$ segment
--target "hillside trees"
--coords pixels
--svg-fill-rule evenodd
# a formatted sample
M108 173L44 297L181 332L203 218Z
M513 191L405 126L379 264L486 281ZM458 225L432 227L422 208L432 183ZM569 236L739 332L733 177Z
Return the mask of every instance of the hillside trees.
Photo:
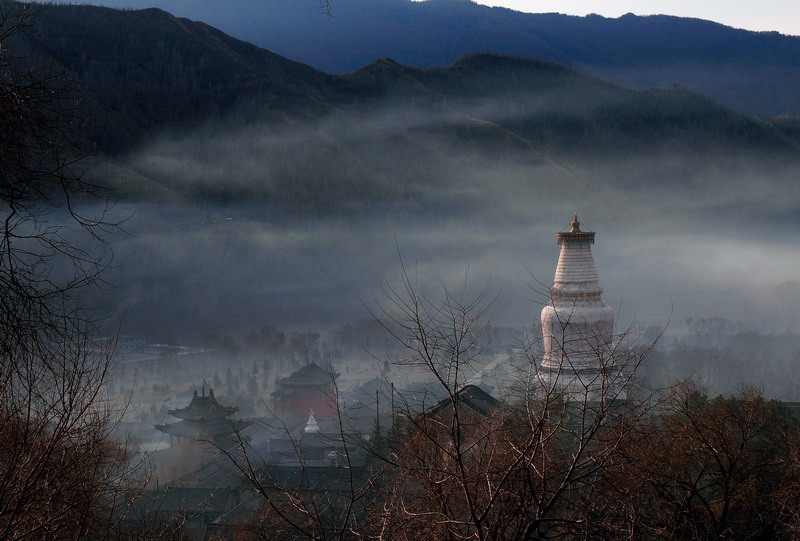
M709 398L702 387L692 381L683 381L671 389L655 413L638 423L620 450L630 466L607 487L613 492L604 496L614 500L623 490L632 497L627 506L637 537L652 539L754 539L793 538L797 532L797 492L800 480L797 467L798 429L796 418L780 403L765 400L753 387L743 387L737 393Z
M107 532L113 523L109 510L113 503L125 456L111 436L115 415L106 399L103 386L109 369L109 352L92 347L92 314L80 301L80 293L97 284L107 259L80 246L75 239L82 235L99 241L115 227L102 216L88 216L79 211L87 195L98 191L82 179L79 161L85 154L76 146L82 135L83 119L79 112L79 94L66 75L14 55L11 50L20 34L32 34L31 18L40 6L4 3L0 15L0 245L0 536L4 538L49 538L78 537Z

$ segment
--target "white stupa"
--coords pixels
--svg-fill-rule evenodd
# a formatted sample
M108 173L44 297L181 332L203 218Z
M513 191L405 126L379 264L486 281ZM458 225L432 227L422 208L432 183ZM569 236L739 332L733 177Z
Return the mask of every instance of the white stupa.
M307 424L304 429L304 433L315 434L320 432L320 428L315 418L312 410L310 410L309 418L308 419Z
M541 319L544 353L541 368L546 380L564 389L596 393L603 388L609 374L613 369L613 340L614 314L612 309L604 303L591 248L595 240L595 233L581 231L579 220L575 214L570 232L557 232L557 241L561 248L553 285L550 291L551 300L542 310Z

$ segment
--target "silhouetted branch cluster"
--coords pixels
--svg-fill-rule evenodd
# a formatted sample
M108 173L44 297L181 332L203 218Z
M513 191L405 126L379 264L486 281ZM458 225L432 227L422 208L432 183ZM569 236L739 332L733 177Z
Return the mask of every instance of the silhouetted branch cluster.
M83 182L79 162L86 154L77 148L84 125L78 110L80 96L68 76L11 54L8 47L23 33L34 33L30 19L41 6L5 3L0 14L0 535L4 538L59 538L104 535L116 524L112 509L125 473L126 451L113 437L115 411L103 391L112 352L93 345L93 320L78 298L85 287L96 284L108 260L93 256L80 242L77 230L97 241L116 227L102 218L88 218L80 210L85 195L99 193L96 187Z

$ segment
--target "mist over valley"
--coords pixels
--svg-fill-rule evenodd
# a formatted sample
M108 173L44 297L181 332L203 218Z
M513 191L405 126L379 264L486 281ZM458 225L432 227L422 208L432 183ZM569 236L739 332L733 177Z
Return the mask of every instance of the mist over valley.
M328 328L367 316L363 306L385 282L398 278L400 255L426 285L461 281L467 268L471 285L489 284L500 293L493 307L496 323L522 329L538 321L537 289L550 281L558 252L553 239L576 211L599 238L595 253L603 285L621 321L663 326L680 335L685 318L724 317L761 332L798 332L791 296L771 293L796 281L797 253L791 248L797 220L798 133L790 117L768 121L743 116L681 87L639 90L618 86L557 64L500 55L474 54L444 68L418 69L382 59L344 76L325 74L232 39L208 27L153 10L124 12L84 6L55 6L40 13L42 27L55 36L45 42L47 59L79 67L77 78L89 90L87 104L97 112L95 165L87 171L92 179L113 186L127 233L113 240L115 264L108 277L113 287L98 302L123 322L122 330L162 340L197 342L209 331L239 338L261 323L297 328ZM137 27L135 44L111 42L110 28ZM68 17L72 31L65 35L59 17Z

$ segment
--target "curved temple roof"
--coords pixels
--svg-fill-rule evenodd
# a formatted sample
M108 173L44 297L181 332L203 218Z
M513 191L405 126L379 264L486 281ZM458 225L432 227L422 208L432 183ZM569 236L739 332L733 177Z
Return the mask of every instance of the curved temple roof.
M208 439L235 433L250 425L250 421L228 419L232 414L238 411L238 407L221 406L214 396L213 389L209 389L208 396L204 393L200 396L195 392L191 401L187 407L168 411L172 415L182 420L176 423L155 425L156 429L169 435L188 438L197 440Z
M181 419L194 420L207 420L227 417L238 411L238 407L223 406L219 404L214 395L213 389L209 389L209 394L205 396L205 391L200 397L195 390L193 397L188 406L174 410L169 411L170 415Z

